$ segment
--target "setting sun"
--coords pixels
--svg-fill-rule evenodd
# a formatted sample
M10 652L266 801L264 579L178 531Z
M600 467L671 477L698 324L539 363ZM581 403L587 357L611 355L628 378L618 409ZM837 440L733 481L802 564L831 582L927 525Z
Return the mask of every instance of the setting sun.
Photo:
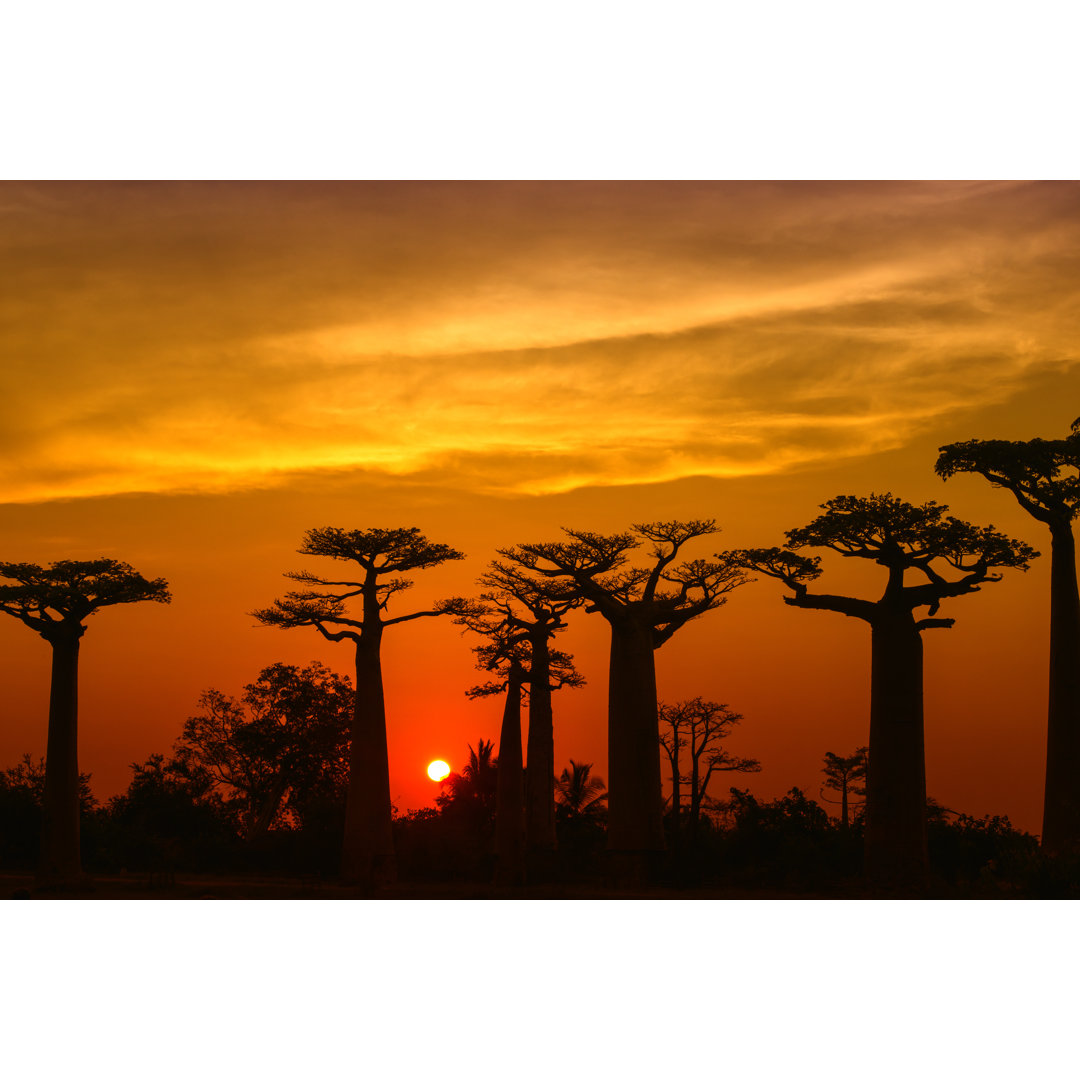
M450 767L444 760L435 760L428 765L427 772L428 776L434 781L438 782L444 780L450 773Z

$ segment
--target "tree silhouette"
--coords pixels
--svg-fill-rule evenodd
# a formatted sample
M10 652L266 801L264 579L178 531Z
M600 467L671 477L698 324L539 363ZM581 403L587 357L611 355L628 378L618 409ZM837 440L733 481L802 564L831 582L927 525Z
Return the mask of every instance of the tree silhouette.
M866 778L867 768L868 747L859 747L852 756L844 757L829 751L825 753L823 772L826 778L823 786L841 792L841 823L845 829L849 827L849 795L865 796L866 792L865 788L856 786L857 782Z
M632 532L606 536L597 533L564 529L570 541L523 545L513 550L520 564L541 577L571 581L588 614L600 612L611 628L608 712L609 775L610 779L608 847L619 863L615 873L638 878L645 870L649 855L664 849L654 651L690 620L726 603L726 594L749 579L729 556L713 561L695 560L674 564L687 541L718 532L714 520L653 522L632 526ZM629 566L629 555L644 542L650 542L650 567Z
M495 746L494 741L480 738L475 749L469 744L469 760L460 773L451 773L442 783L442 789L436 799L437 806L444 812L460 812L472 819L473 825L489 825L495 816L498 790L499 758L494 754Z
M980 528L944 514L948 507L932 502L917 507L887 494L864 497L840 496L821 505L825 512L805 527L788 531L785 548L755 549L733 554L746 568L780 580L794 594L783 599L791 606L835 612L870 623L872 644L870 729L866 829L866 871L872 878L911 884L923 880L927 869L922 630L952 627L954 619L935 617L943 600L977 591L983 583L1001 580L998 568L1026 569L1035 550L988 527ZM883 596L876 601L810 592L807 585L821 575L820 558L795 553L806 547L826 548L843 556L871 560L889 572ZM904 584L907 574L914 574L917 584ZM914 614L926 607L926 617Z
M1050 650L1047 747L1042 842L1047 851L1061 852L1080 847L1080 624L1080 595L1078 591L1073 522L1080 510L1080 418L1073 422L1070 436L1063 439L1018 441L996 440L970 440L941 447L935 470L944 479L963 472L979 473L994 486L1009 490L1026 512L1049 527L1051 538Z
M565 628L565 615L581 602L570 583L546 580L528 572L528 561L514 548L499 550L505 562L493 561L479 582L487 588L480 599L489 611L482 619L464 620L471 630L501 639L500 661L504 664L509 656L517 655L522 668L522 685L527 685L529 725L525 779L525 844L530 879L537 880L547 874L556 845L554 806L554 738L551 694L555 688L584 685L568 654L551 648L551 639ZM500 759L505 758L500 741Z
M761 764L755 759L734 757L719 745L743 717L722 704L697 698L673 704L658 703L658 713L661 726L660 743L667 755L671 770L674 835L677 843L681 827L681 784L688 783L690 792L689 831L692 845L697 842L702 807L710 780L715 772L760 772ZM682 773L682 752L685 748L690 751L690 773Z
M62 560L45 567L29 563L0 562L0 577L12 583L0 585L0 610L19 619L46 640L53 649L40 860L38 875L42 885L59 887L78 883L82 877L79 829L78 710L78 668L80 641L86 629L85 620L104 607L147 601L168 603L171 598L164 579L147 580L126 563L104 558L86 561Z
M605 818L608 795L603 780L591 775L592 763L578 763L570 758L570 769L564 768L560 776L554 783L558 815L565 821L586 820L599 821Z
M350 771L341 866L342 880L369 888L396 878L392 831L385 707L381 667L381 644L385 628L420 618L460 613L461 601L440 601L433 608L386 618L390 598L412 586L412 581L399 575L463 558L463 554L443 544L430 543L417 528L349 530L326 526L309 530L298 553L354 563L360 568L359 580L330 580L306 571L285 573L284 577L308 587L302 591L292 591L269 607L252 613L263 624L282 628L313 627L330 642L353 641L355 648L355 708L351 739ZM361 609L359 618L347 614L347 602L359 599Z
M315 661L304 668L278 663L263 669L256 681L245 686L241 702L212 689L200 697L201 713L187 720L174 750L175 762L184 776L206 779L208 786L224 791L228 805L237 811L247 840L256 841L273 823L301 827L307 805L313 800L331 801L338 791L344 793L348 775L349 732L355 707L352 683Z

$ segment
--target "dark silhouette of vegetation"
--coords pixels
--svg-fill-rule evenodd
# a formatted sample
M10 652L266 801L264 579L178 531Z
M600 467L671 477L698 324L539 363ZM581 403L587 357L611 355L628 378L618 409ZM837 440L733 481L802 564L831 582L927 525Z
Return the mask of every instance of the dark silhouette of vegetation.
M1001 580L1000 568L1025 569L1037 553L1026 544L1003 536L992 527L977 527L945 514L948 508L933 501L917 507L886 494L865 497L841 496L822 504L825 512L808 525L788 532L785 548L758 549L727 554L749 570L780 580L793 594L784 598L787 604L801 608L831 611L868 622L872 631L871 706L866 816L866 872L875 880L909 883L924 880L928 869L923 708L922 631L953 626L954 619L935 617L943 600L977 591L982 584ZM804 547L828 548L846 558L868 559L888 570L884 594L876 601L810 592L807 584L821 576L820 558L797 554ZM915 576L916 584L906 584L907 575Z
M860 747L851 755L846 757L830 752L826 752L822 771L825 776L824 786L841 793L841 824L845 829L850 825L849 802L851 796L860 797L865 796L866 788L858 786L858 781L866 779L867 771L868 747Z
M81 883L78 745L78 670L80 642L86 629L85 621L103 607L147 601L168 603L171 597L164 579L148 580L124 562L105 558L86 561L62 560L45 567L30 563L0 562L0 610L18 619L45 639L53 649L45 775L42 808L42 834L38 879L43 886L64 887Z
M683 783L689 785L690 803L687 825L691 847L696 847L700 831L701 815L709 783L714 773L721 772L755 773L761 770L760 762L755 759L731 756L720 744L743 718L725 705L697 698L672 704L658 703L658 713L661 726L660 743L668 758L671 772L672 794L671 798L673 847L679 849L683 823L681 795ZM683 773L683 751L689 751L690 773Z
M352 641L355 648L355 703L341 868L342 880L370 888L396 878L394 856L384 693L381 666L381 644L385 628L421 618L462 613L463 601L444 600L432 608L387 618L390 598L410 588L413 582L399 575L434 567L465 556L446 545L429 542L417 528L350 530L328 527L309 530L298 553L354 563L359 567L358 580L331 580L306 571L285 573L285 577L306 587L253 614L263 624L282 628L313 627L329 642ZM347 614L349 600L361 603L359 618Z
M1010 491L1023 509L1050 529L1051 544L1050 649L1047 749L1042 842L1050 852L1080 851L1080 634L1080 594L1078 590L1073 522L1080 510L1080 419L1073 422L1070 436L1063 439L1018 441L996 440L971 440L941 447L935 470L944 479L963 472L979 473L993 485Z
M273 825L297 829L329 805L343 801L348 779L349 733L355 706L351 682L314 661L303 669L278 662L264 669L255 682L246 685L240 702L211 688L200 698L201 712L187 720L174 750L175 766L183 775L223 794L226 808L235 814L239 829L251 843L260 840Z
M513 550L516 562L540 578L570 583L589 613L601 613L611 630L608 708L609 781L610 785L608 848L617 861L615 877L641 878L655 855L664 849L663 818L659 757L657 752L658 724L654 652L687 622L725 603L729 592L749 579L730 556L711 561L698 559L675 564L688 541L718 532L714 520L683 522L657 522L632 526L632 532L610 536L566 529L569 541L521 545ZM630 566L630 554L646 542L650 544L650 566Z
M606 830L608 793L602 778L592 775L592 763L578 763L571 759L569 768L564 768L558 778L554 780L556 829L565 870L572 874L582 874L598 859L603 849Z

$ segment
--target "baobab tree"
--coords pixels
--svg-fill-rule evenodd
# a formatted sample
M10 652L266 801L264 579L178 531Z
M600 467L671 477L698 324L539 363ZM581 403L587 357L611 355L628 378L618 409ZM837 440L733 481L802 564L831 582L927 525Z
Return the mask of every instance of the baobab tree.
M866 796L865 788L856 786L859 781L865 779L867 772L868 747L860 747L851 755L846 757L830 752L826 752L822 771L825 776L824 786L841 793L841 821L843 828L848 829L850 821L849 795Z
M148 580L126 563L104 558L84 561L62 560L45 567L30 563L0 563L0 577L10 583L0 584L0 610L19 619L48 642L52 650L52 662L41 845L38 876L42 886L61 887L77 884L82 878L79 825L78 715L78 670L80 642L86 629L85 621L102 608L145 601L168 603L171 599L166 581L160 578Z
M788 532L785 548L754 549L732 554L747 569L779 580L793 593L784 602L799 608L832 611L867 622L871 629L871 694L866 829L866 872L871 878L914 884L927 874L925 763L923 724L923 630L952 627L954 618L936 618L942 600L975 592L985 583L1001 580L1000 568L1025 569L1037 553L1025 543L1008 538L991 527L981 528L945 515L948 508L932 501L918 507L886 494L865 497L839 496L821 505L825 512L808 525ZM797 554L805 547L826 548L844 557L870 560L888 570L885 592L876 600L809 592L808 584L821 576L820 557ZM914 575L915 584L905 584L907 575Z
M519 883L525 876L534 881L544 876L555 848L554 834L548 839L543 831L549 817L554 830L554 778L545 750L552 737L551 691L567 686L580 687L584 682L567 653L549 648L548 637L561 622L534 597L534 620L526 619L507 594L484 594L485 614L473 613L456 620L487 639L487 643L475 648L477 666L497 677L467 691L467 697L476 698L506 691L500 735L496 822L496 877L502 883ZM527 698L529 710L528 770L522 768L521 707L523 697ZM550 776L547 784L527 781L547 762ZM549 807L535 797L536 789L549 791ZM534 739L534 726L541 729Z
M480 599L492 609L511 641L527 645L528 693L528 733L525 782L525 838L530 877L534 880L546 874L556 847L554 804L554 735L551 691L565 686L579 687L585 684L567 653L559 652L553 665L551 639L566 628L565 615L581 602L571 583L548 580L528 572L528 561L515 547L498 551L503 561L494 560L479 580L486 590Z
M729 592L748 580L747 574L729 555L712 562L700 559L674 563L687 542L719 531L711 520L657 522L632 526L631 532L606 536L592 532L564 529L569 541L522 545L512 550L516 562L538 576L571 583L588 613L599 613L608 621L611 632L608 708L609 790L608 850L616 859L616 876L641 877L651 856L664 849L660 766L657 744L659 734L654 652L689 621L725 603ZM630 554L647 541L652 565L630 566Z
M1051 853L1080 849L1080 594L1078 590L1073 522L1080 511L1080 419L1073 422L1070 436L1063 439L1018 441L998 440L970 440L941 447L935 470L944 480L958 473L978 473L995 486L1010 491L1024 510L1049 528L1051 536L1050 641L1047 748L1042 843Z
M309 530L298 553L354 563L359 567L358 580L330 580L307 571L289 572L283 576L306 587L303 591L291 591L271 606L252 613L262 624L281 628L312 627L329 642L353 641L355 649L355 700L341 869L342 880L369 888L397 878L391 827L392 808L390 795L385 706L381 667L381 645L385 628L421 618L461 614L465 601L444 600L427 609L387 618L390 598L412 586L412 581L399 575L464 558L463 554L444 544L430 543L417 528L348 530L328 526ZM359 618L347 614L349 601L360 600Z
M660 743L669 760L672 782L673 834L678 842L682 823L681 790L684 783L689 785L690 798L689 829L691 844L695 844L698 836L702 808L710 780L715 772L758 772L762 769L759 760L730 755L720 744L743 718L725 705L696 698L672 704L658 703L658 714L661 727ZM689 749L690 773L684 775L682 751Z

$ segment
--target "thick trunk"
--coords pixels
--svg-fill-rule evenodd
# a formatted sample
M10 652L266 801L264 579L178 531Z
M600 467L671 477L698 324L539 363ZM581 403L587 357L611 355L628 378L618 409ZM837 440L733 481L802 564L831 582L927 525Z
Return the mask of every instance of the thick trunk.
M664 851L658 721L654 653L651 627L628 619L613 622L609 679L609 819L607 845L612 854L631 855L638 870L643 870L648 854Z
M1078 593L1074 539L1070 521L1052 527L1049 696L1047 753L1042 844L1049 852L1064 852L1080 848L1080 597Z
M500 733L496 785L496 825L495 842L496 856L495 879L497 883L514 885L522 883L524 872L524 779L522 763L521 722L521 678L512 673L509 679Z
M529 863L530 879L536 880L547 875L556 845L554 802L554 777L555 771L549 652L547 635L534 635L531 644L531 677L528 715L529 719L525 800L526 804L525 832Z
M38 875L41 884L54 887L77 883L82 877L79 820L80 813L77 744L78 661L81 632L80 627L78 633L59 636L50 641L52 648L52 667L40 857Z
M385 709L378 637L372 641L358 644L356 650L356 672L355 705L341 870L342 880L369 888L396 880L396 869L391 824L392 813L390 792Z
M910 615L878 618L872 626L871 712L866 814L866 874L875 881L916 887L925 881L928 869L923 704L923 669L921 637Z

